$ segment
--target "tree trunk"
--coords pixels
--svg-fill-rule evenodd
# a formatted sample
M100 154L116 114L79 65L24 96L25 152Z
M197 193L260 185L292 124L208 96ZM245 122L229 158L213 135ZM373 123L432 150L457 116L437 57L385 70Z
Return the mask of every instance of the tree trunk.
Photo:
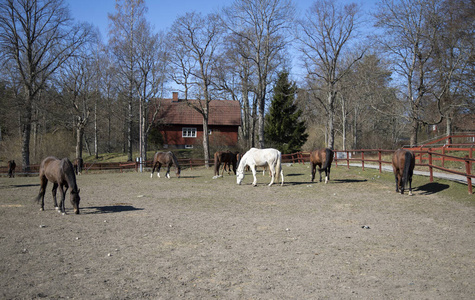
M81 165L79 162L82 160L82 154L83 142L84 128L80 122L77 127L76 130L76 159L78 159L78 171L76 172L82 172Z
M418 141L418 135L419 123L418 121L414 119L411 124L411 129L410 142L410 146L413 147L417 145Z

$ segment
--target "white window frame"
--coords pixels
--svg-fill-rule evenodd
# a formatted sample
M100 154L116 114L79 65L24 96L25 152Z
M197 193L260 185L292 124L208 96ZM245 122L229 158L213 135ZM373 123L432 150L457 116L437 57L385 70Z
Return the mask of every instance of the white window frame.
M196 138L197 136L197 128L189 127L183 127L182 130L182 137L191 138Z

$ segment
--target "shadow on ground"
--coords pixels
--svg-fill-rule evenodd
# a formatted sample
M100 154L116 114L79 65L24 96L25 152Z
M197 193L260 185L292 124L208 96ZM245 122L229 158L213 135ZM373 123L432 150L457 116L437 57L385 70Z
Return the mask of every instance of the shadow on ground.
M421 192L422 195L428 195L437 193L449 188L449 186L448 184L444 184L433 182L432 183L428 183L424 185L414 188L415 191L420 192Z
M127 205L117 204L119 205L103 206L87 207L81 208L81 213L86 214L95 214L114 213L126 212L135 211L139 211L144 209L142 208L136 208L131 205Z

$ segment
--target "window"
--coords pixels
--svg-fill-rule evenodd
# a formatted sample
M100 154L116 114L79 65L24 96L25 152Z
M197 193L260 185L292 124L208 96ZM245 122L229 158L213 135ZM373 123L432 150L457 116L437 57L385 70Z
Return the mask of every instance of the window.
M182 127L182 137L192 137L196 138L196 128L188 128L184 127L183 129Z

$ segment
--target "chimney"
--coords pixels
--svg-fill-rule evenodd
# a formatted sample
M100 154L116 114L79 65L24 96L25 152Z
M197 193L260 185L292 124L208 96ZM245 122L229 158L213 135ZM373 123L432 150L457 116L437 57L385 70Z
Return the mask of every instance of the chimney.
M173 96L172 101L174 102L178 102L179 101L178 96L178 92L173 92L172 94Z

